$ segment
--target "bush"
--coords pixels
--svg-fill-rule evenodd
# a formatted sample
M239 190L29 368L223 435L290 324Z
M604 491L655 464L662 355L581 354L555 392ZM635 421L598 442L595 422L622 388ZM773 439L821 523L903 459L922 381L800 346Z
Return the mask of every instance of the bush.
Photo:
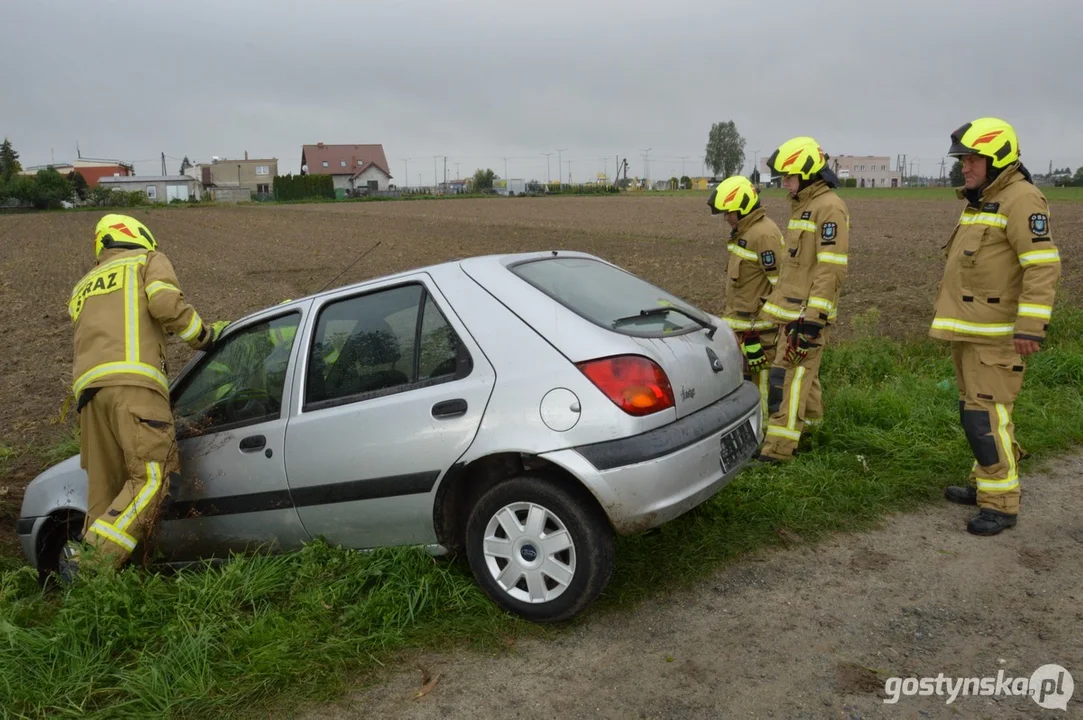
M332 177L328 175L297 175L288 174L283 176L275 176L273 183L275 201L287 201L317 198L336 199L336 194Z

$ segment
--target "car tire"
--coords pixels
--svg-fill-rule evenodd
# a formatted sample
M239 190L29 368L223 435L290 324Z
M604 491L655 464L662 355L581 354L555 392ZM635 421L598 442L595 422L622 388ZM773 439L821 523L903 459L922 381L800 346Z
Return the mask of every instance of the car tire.
M80 513L75 513L69 516L59 515L49 519L48 524L43 530L44 534L39 542L40 548L37 558L38 576L39 585L44 589L48 589L54 586L56 577L58 573L61 556L66 543L71 540L76 540L80 537L85 517Z
M612 576L615 551L614 533L605 515L585 490L566 481L541 475L513 477L497 484L481 495L471 510L466 527L466 554L474 577L487 596L501 607L534 622L556 622L569 619L591 604L600 594Z

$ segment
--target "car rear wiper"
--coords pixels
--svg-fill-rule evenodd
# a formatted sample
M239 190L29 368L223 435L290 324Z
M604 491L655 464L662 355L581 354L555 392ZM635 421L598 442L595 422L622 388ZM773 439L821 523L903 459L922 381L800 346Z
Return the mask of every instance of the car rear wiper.
M670 312L676 312L685 316L692 320L704 328L708 330L707 337L713 339L714 334L717 329L715 325L704 319L692 312L673 305L666 305L668 306L640 310L638 314L630 316L619 318L612 323L614 328L626 323L631 322L647 317L666 314Z

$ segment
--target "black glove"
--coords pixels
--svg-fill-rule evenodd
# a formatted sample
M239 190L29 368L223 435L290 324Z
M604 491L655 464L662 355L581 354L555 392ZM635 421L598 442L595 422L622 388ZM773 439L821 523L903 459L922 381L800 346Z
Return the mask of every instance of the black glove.
M813 341L820 336L823 326L817 323L806 320L797 320L785 326L787 341L786 361L799 365L806 358Z
M742 339L741 350L745 357L748 370L752 373L756 373L767 367L767 363L766 356L761 344L759 333L755 329L744 332Z

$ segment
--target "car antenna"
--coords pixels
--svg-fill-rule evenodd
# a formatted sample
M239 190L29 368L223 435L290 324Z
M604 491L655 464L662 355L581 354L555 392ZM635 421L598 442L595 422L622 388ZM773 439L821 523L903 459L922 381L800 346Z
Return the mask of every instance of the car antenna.
M360 255L351 263L337 275L329 281L321 288L313 293L313 294L321 292L331 285L335 281L378 246L382 243L382 240L376 242L373 246Z

